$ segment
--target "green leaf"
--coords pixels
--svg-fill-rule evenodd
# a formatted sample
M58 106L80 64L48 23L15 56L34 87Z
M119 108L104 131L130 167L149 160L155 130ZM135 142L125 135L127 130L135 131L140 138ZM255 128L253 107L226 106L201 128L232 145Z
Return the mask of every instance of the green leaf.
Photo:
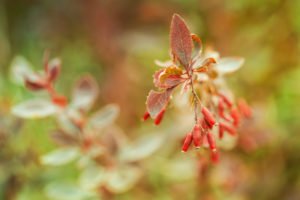
M11 64L11 77L12 81L18 84L23 85L25 81L24 80L25 77L28 76L32 75L33 73L32 69L32 65L27 61L27 59L22 56L16 56L13 60Z
M45 164L46 165L50 165L57 166L66 164L76 159L79 155L79 150L76 148L62 148L53 151L41 157L41 163Z
M120 154L119 156L122 161L128 162L132 162L141 160L146 158L150 156L160 149L159 148L164 144L164 136L160 135L148 135L140 138L132 144L130 145L125 146L120 150Z
M17 116L23 118L41 118L49 116L55 114L58 110L56 109L58 109L52 102L42 99L34 99L23 102L17 105L12 108L12 113Z
M98 130L110 125L113 123L119 114L119 107L115 104L110 104L108 105L107 105L91 116L88 122L88 127Z
M106 174L103 168L99 167L101 166L89 165L91 166L87 166L81 174L80 177L79 182L81 187L90 190L95 189L97 188L104 183L105 183L106 179Z
M46 186L45 191L46 195L51 199L60 200L94 200L99 199L96 194L90 191L83 190L83 189L73 184L69 183L51 183Z
M123 164L123 166L113 169L107 172L107 179L106 186L108 190L114 193L122 193L127 191L134 187L137 182L138 182L142 175L142 173L140 169L136 167L130 166L124 166Z
M85 111L88 111L92 106L97 98L99 93L99 89L96 81L92 76L88 75L87 75L80 78L75 85L73 92L72 101L72 106L73 106L78 109Z

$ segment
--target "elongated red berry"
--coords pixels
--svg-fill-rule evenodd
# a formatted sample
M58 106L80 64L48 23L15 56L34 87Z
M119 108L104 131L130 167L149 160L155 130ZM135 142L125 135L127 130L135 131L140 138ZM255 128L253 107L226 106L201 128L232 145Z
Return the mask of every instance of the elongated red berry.
M190 132L186 135L182 148L182 152L187 152L187 151L189 148L193 140L193 136L192 132Z
M226 96L222 94L219 94L219 95L223 100L224 102L228 107L232 107L233 104L231 100Z
M218 134L220 140L221 139L222 139L224 135L224 130L222 126L219 126L219 131L218 132L219 136Z
M143 116L143 121L145 121L150 118L150 113L147 111L146 111Z
M202 113L206 122L208 123L209 127L211 127L216 123L215 118L214 118L212 113L205 107L203 106L201 110Z
M199 120L199 124L201 124L201 125L204 130L211 129L214 127L209 124L208 123L204 118Z
M224 103L225 104L222 98L219 98L218 107L218 112L219 116L227 121L230 121L230 118L226 115L225 114L225 107Z
M211 150L215 150L216 148L216 143L214 137L211 132L208 132L206 136L207 136L207 141L208 139L209 146Z
M165 109L162 109L155 119L154 122L155 125L159 125L161 122L163 118L165 111Z
M244 99L239 99L238 102L238 108L241 113L243 116L248 118L252 117L252 111L248 104L247 103Z
M201 129L199 124L196 124L193 129L193 137L194 145L196 148L200 148L200 147L202 144L202 138Z
M213 164L217 164L219 161L219 151L218 153L217 149L213 149L215 150L211 150L211 160Z
M223 129L223 131L225 131L229 133L231 135L236 135L236 128L233 127L225 123L221 122L219 123L219 127Z
M240 120L240 116L238 111L237 108L232 108L230 112L230 116L231 116L233 120L233 124L236 128L239 124Z

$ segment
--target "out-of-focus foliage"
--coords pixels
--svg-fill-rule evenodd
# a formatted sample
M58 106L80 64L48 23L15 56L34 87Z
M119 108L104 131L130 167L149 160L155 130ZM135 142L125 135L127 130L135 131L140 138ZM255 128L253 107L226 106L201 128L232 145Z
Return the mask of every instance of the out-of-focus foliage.
M35 0L2 0L0 4L0 170L0 199L36 200L45 199L54 199L60 195L62 199L94 199L94 194L89 192L90 184L101 181L101 169L92 168L80 174L75 163L69 163L64 166L50 167L42 165L40 157L57 148L50 139L50 132L56 129L57 124L51 118L25 121L13 117L10 112L12 105L34 98L35 94L25 91L24 87L16 85L10 77L11 64L16 55L22 55L31 61L34 69L41 69L42 58L45 49L49 49L52 55L61 57L63 66L61 76L56 82L57 91L68 96L72 96L72 84L84 73L93 74L100 86L100 93L92 112L109 103L117 103L120 107L120 115L116 120L131 141L119 156L120 160L133 161L137 156L144 159L139 165L145 173L135 172L136 168L127 171L141 176L136 186L127 191L112 197L108 191L102 191L104 198L127 199L300 199L300 156L299 115L300 89L300 30L300 1L272 0L233 0L229 1L215 0L189 0L185 1L173 0L162 1L138 0L83 1ZM191 126L188 119L192 119L183 102L174 97L174 107L169 109L168 116L159 129L148 123L141 124L140 119L144 111L146 93L152 86L152 75L156 69L154 59L164 60L168 59L169 42L168 37L170 19L173 13L178 13L185 18L191 30L199 35L207 46L211 46L225 56L234 55L245 57L245 66L234 75L228 78L229 84L239 96L244 96L253 107L254 117L251 122L243 124L239 131L240 135L235 147L230 143L222 144L227 150L221 153L220 165L213 167L200 158L205 155L200 151L197 157L192 153L183 154L178 151L181 145L178 141ZM163 136L164 141L162 147L155 138L147 143L149 133ZM117 180L118 184L108 183L116 190L123 182ZM112 175L112 181L118 179L119 175ZM155 145L160 146L159 151L153 150ZM146 146L146 152L142 151L140 146ZM54 158L44 157L44 162ZM151 158L143 158L149 154Z

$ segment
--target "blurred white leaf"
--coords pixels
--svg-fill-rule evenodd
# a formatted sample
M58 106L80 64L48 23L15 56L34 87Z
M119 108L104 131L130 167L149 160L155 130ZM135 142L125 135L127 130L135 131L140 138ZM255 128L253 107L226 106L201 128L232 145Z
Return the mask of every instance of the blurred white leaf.
M66 164L76 159L79 155L79 150L76 148L62 148L53 151L41 157L41 163L47 165L51 165L55 166L62 165Z
M69 183L51 183L46 186L45 191L46 195L51 199L60 200L89 200L93 199L93 200L97 199L99 200L100 199L95 197L98 196L94 193L89 191L86 191L81 188Z
M162 67L169 67L175 64L170 60L166 61L154 60L156 61L154 61L157 66Z
M165 137L157 134L158 135L151 135L143 136L133 143L133 144L125 146L120 150L120 160L127 162L132 162L147 158L157 151L164 143L164 141Z
M58 111L58 109L52 102L42 99L33 99L21 103L17 105L12 108L12 113L17 116L19 117L26 118L41 118L46 117L52 115Z
M222 58L217 62L216 67L217 72L221 74L228 74L236 71L244 64L244 60L243 58L235 57L224 57L226 58Z
M75 85L72 98L72 106L81 110L85 111L89 110L94 103L98 95L99 91L99 89L96 81L92 76L88 75L86 75L79 79L77 83Z
M136 167L130 166L123 166L113 169L112 170L107 172L107 179L106 186L108 190L114 193L120 193L125 192L129 190L134 187L137 182L138 182L142 175L142 173L140 169Z
M178 158L174 158L170 161L171 160L166 160L164 167L163 165L162 171L163 175L169 180L175 182L180 182L194 179L197 175L197 164L194 158L189 157L185 155L184 156L179 156Z
M79 112L78 110L75 110L69 107L67 107L63 112L58 115L56 115L58 124L59 124L59 127L65 131L71 134L79 134L79 130L80 131L76 125L75 126L74 121L78 121L82 120L82 116Z
M119 107L115 104L110 104L108 105L107 105L97 112L93 114L90 118L88 122L88 127L95 129L100 130L100 129L112 124L115 120L119 114Z
M106 175L104 172L103 168L99 167L101 166L96 166L95 165L91 166L87 166L81 174L79 181L81 187L85 189L91 190L94 189L99 188L99 186L103 184L106 180Z
M23 85L24 83L24 77L33 75L32 66L24 57L20 56L16 56L13 60L11 64L11 77L12 81L18 84Z

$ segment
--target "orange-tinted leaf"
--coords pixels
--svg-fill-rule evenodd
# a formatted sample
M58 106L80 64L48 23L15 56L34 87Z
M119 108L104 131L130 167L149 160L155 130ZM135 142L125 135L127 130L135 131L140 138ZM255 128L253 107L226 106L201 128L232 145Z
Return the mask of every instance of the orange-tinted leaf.
M182 70L179 68L175 66L171 66L161 70L157 71L154 75L154 83L156 87L163 88L171 88L178 85L179 84L186 80L181 77L182 73Z
M151 90L147 98L146 104L147 108L147 110L152 118L156 118L161 111L161 110L165 108L169 100L171 93L173 89L167 89L167 90L163 92L159 92Z
M194 45L195 49L194 48L195 53L194 53L195 55L194 56L196 57L201 55L202 51L202 42L200 38L201 37L199 37L195 34L191 34L192 42L193 40L195 47Z
M192 41L191 34L185 22L179 15L175 14L172 19L171 25L170 36L171 49L173 54L180 62L185 68L187 70L189 70L189 65L191 58L193 45Z
M196 70L194 71L199 72L204 72L208 71L209 66L213 65L211 64L216 64L216 60L214 58L208 57L210 58L207 58L204 60L203 61L199 67L197 66L196 65Z

